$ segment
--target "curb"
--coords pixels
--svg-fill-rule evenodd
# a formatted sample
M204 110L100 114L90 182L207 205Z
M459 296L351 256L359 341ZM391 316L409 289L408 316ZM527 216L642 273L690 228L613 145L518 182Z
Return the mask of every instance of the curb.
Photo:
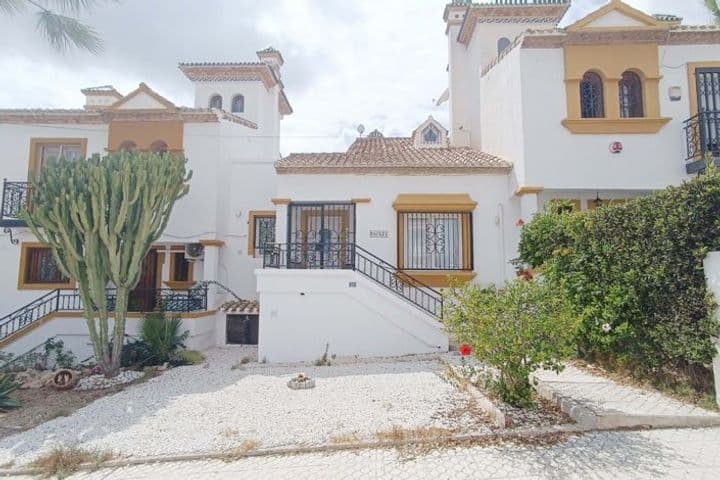
M372 441L343 444L329 444L301 447L278 447L240 453L229 451L221 451L172 455L162 455L146 457L138 457L107 461L100 464L83 464L78 468L78 472L86 472L104 469L160 463L167 463L209 460L219 460L234 461L246 458L295 455L318 453L329 453L372 449L395 448L407 446L436 446L440 444L452 444L451 446L484 442L490 444L521 439L526 440L547 438L552 441L559 435L574 435L592 431L577 425L561 425L550 427L538 427L530 429L502 430L497 432L481 433L470 433L430 439L411 439L395 441ZM0 469L0 478L25 475L37 475L43 472L38 468L19 468L17 469Z
M592 409L582 402L560 392L552 386L552 382L544 382L533 375L532 379L537 382L536 389L540 395L550 401L573 419L583 428L590 430L608 430L632 428L691 428L714 427L720 426L720 415L715 416L653 415L643 415L607 412L597 412Z

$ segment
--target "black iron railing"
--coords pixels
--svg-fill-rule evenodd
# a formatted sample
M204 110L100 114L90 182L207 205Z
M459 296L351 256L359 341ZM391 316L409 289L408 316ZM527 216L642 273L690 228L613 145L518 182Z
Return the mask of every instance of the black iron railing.
M339 269L354 270L384 287L426 312L438 318L442 318L443 310L443 298L441 293L359 246L348 242L338 242L334 243L299 243L272 245L266 245L263 249L263 268L300 269Z
M710 155L716 162L720 156L720 112L716 111L706 111L694 116L684 122L684 127L687 145L686 170L689 174L696 173L703 170L705 167L706 158Z
M9 336L25 328L52 313L59 312L82 312L84 308L79 293L77 289L57 289L46 294L0 319L0 340ZM207 310L207 287L184 290L160 289L138 289L131 292L128 304L128 311L133 313L159 310L175 313L187 313ZM108 311L114 311L117 295L115 288L108 288L106 293Z
M2 202L0 206L0 226L5 227L21 227L26 226L25 221L20 218L21 209L26 205L28 198L31 184L28 182L10 182L3 180Z

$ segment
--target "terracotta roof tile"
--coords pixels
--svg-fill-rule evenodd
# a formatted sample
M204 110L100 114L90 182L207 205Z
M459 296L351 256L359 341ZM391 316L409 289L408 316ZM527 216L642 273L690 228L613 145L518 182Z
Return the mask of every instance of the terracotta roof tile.
M496 156L470 148L460 147L426 148L417 148L410 137L367 137L356 139L346 153L299 153L291 154L277 162L275 166L278 173L394 173L420 174L428 171L463 172L474 171L485 173L505 172L511 168L510 163Z
M231 300L233 301L228 301L222 304L220 308L221 311L232 314L258 314L260 310L259 302L256 300Z

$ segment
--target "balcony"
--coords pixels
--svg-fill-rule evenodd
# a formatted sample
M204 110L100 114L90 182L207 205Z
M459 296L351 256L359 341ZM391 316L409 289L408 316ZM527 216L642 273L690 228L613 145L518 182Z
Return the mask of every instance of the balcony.
M684 127L687 145L686 170L687 174L693 174L698 173L704 170L706 166L706 158L710 155L716 165L720 166L720 111L706 111L692 117L684 122Z
M19 227L23 227L27 226L24 220L20 219L20 212L23 206L27 203L30 186L30 182L9 182L3 179L3 185L2 200L0 212L0 227L8 228Z

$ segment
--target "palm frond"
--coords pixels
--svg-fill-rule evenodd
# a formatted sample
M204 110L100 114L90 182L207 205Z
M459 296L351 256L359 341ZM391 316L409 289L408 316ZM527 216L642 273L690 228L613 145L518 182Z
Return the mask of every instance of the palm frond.
M718 0L705 0L704 2L707 8L710 10L714 17L716 23L720 24L720 5L718 4Z
M19 13L24 10L25 6L25 2L22 0L0 0L0 13L11 14Z
M102 41L94 29L74 18L63 15L57 14L47 10L43 10L37 13L38 17L37 26L38 29L53 47L60 51L66 51L73 47L85 50L97 55L103 51L103 46Z
M80 14L84 11L90 11L96 4L101 3L102 0L41 0L40 2L45 6L47 10L55 11L66 14L76 16Z

